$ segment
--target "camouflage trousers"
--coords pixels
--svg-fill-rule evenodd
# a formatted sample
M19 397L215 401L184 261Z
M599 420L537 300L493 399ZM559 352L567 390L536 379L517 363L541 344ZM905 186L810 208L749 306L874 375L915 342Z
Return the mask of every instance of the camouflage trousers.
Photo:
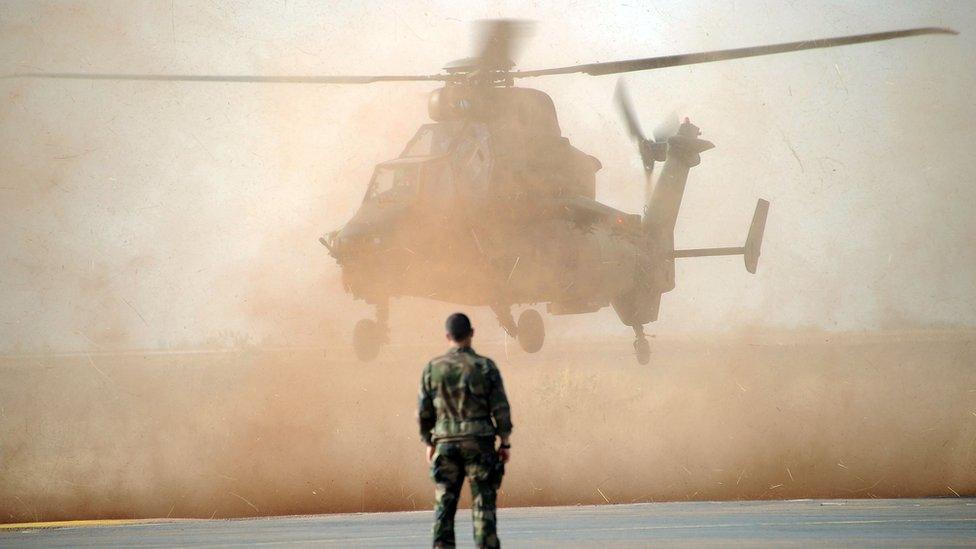
M472 498L472 516L475 545L480 548L496 548L500 546L496 531L496 495L504 473L504 464L498 459L493 438L472 439L437 443L431 466L431 476L436 485L435 520L433 528L433 547L455 547L454 519L464 478L468 476Z

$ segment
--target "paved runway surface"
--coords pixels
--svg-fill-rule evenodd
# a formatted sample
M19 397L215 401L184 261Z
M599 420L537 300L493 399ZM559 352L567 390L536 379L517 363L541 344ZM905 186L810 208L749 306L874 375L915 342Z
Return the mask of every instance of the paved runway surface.
M505 547L554 547L607 545L616 547L661 546L695 546L822 545L976 546L976 498L893 500L857 500L665 503L595 506L504 509L500 513L500 536ZM232 520L185 520L150 522L114 522L70 523L68 527L27 528L6 526L0 533L0 546L33 546L100 547L116 545L226 547L243 545L413 547L429 546L430 512L410 512L290 517ZM471 524L466 510L461 510L457 527L459 547L471 547Z

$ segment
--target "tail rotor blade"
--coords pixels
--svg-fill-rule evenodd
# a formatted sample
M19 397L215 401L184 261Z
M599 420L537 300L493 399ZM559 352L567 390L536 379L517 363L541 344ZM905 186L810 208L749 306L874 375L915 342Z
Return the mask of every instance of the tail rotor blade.
M651 176L653 172L655 159L657 155L655 152L655 145L653 141L646 138L635 113L633 108L633 104L631 100L625 84L621 80L617 85L615 92L615 101L628 130L629 135L636 141L643 166L649 185Z
M625 84L621 81L616 85L615 98L618 107L628 129L630 136L640 142L646 140L635 113L634 113L631 100Z

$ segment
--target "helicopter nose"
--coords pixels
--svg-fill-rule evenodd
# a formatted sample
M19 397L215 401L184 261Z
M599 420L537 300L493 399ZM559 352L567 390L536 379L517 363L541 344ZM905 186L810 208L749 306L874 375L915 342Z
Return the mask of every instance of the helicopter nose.
M337 232L337 238L339 242L346 243L353 242L361 238L365 233L365 228L360 224L349 222Z
M367 203L340 229L327 237L329 250L337 260L341 257L341 261L346 261L358 257L367 256L391 246L399 222L405 213L405 208L393 208L388 205L383 208L376 208Z
M344 258L356 256L374 250L382 244L383 240L380 234L369 224L355 222L351 222L338 231L334 240L337 253L341 254Z
M338 236L339 230L334 230L321 237L317 240L328 250L330 256L340 262L340 257L339 250L340 248Z
M340 230L338 234L339 241L346 246L357 245L367 243L370 239L370 231L368 225L360 223L349 223Z

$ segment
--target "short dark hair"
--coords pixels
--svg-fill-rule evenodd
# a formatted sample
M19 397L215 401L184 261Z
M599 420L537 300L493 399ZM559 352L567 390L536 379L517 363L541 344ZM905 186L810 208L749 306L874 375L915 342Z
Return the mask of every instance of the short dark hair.
M452 340L456 342L463 340L471 335L473 331L469 317L463 313L458 312L453 314L448 317L445 323L446 329Z

